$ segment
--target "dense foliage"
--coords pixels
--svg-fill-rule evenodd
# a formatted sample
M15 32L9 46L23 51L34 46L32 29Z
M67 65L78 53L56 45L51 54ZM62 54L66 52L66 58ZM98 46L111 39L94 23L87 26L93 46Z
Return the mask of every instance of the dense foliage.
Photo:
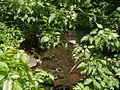
M45 90L45 88L43 84L52 82L53 78L54 77L50 74L44 71L42 71L39 73L33 74L32 71L28 65L27 61L31 58L22 50L17 49L17 48L22 41L23 41L22 34L20 31L13 28L10 28L6 27L6 25L2 23L0 23L0 38L1 42L0 47L0 89L7 90L39 90L37 89Z
M109 90L115 90L119 89L120 71L120 66L119 62L120 56L119 54L120 50L120 37L116 32L115 30L110 30L106 28L107 29L101 30L96 29L92 31L89 35L85 36L81 39L81 44L76 46L73 52L76 59L77 61L78 59L80 63L81 62L78 66L80 68L81 72L81 73L85 73L89 76L84 80L81 80L75 88L75 90L79 88L81 90L97 90L95 89L102 90L100 89L105 90L111 89Z
M76 36L80 42L75 47L73 51L73 55L77 62L79 62L78 68L80 68L81 73L87 73L87 78L79 81L76 87L73 88L76 90L115 90L119 89L120 81L120 60L119 62L120 57L119 52L120 54L120 4L119 0L0 0L0 88L11 88L11 86L17 90L28 89L28 90L32 89L36 90L41 89L45 86L41 84L47 81L48 82L52 82L52 76L45 72L41 73L33 74L31 70L27 64L29 57L24 51L18 49L21 43L25 40L34 40L34 38L37 38L37 46L41 48L41 44L48 48L55 47L60 43L63 43L65 39L63 36L66 31L70 30L74 30L78 32ZM80 38L84 35L80 35L84 32L89 34L85 36L80 40ZM10 87L7 86L9 83Z

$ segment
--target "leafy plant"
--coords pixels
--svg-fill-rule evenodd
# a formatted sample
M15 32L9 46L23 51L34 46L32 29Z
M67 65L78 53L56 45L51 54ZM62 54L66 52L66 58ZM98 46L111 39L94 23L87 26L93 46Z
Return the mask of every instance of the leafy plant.
M19 45L24 39L23 40L23 35L21 31L18 29L14 29L14 27L12 28L8 28L4 23L0 22L0 44L2 44L15 47L19 47Z
M89 76L84 80L80 80L80 82L75 88L75 90L78 88L81 90L104 90L109 90L107 89L114 90L119 89L120 85L119 87L120 82L119 81L120 77L119 74L120 66L119 61L120 57L119 53L120 43L119 35L117 34L115 30L105 29L101 30L95 29L89 35L85 36L81 39L81 44L76 46L73 52L73 56L75 57L78 62L81 62L78 66L79 69L80 67L81 73L85 73Z
M120 73L119 72L119 63L120 41L119 37L120 13L120 2L117 0L89 0L33 0L0 0L0 23L0 38L0 45L1 49L0 53L2 53L0 59L1 57L0 63L0 69L6 73L0 77L3 77L1 84L6 87L7 84L21 87L24 89L35 89L36 85L41 88L41 82L33 80L34 76L36 80L36 76L32 74L30 69L24 61L28 59L22 58L21 57L17 58L16 54L22 52L15 48L18 48L20 44L24 39L33 41L35 36L39 42L38 46L42 44L48 47L56 47L60 43L64 41L63 37L65 32L69 30L76 30L77 32L82 31L88 32L92 31L89 35L82 37L80 45L76 45L76 46L73 52L73 55L77 61L82 62L79 66L82 72L83 73L87 73L89 77L77 84L77 88L82 89L93 89L114 89L119 88L119 81L118 81ZM11 71L15 71L15 76L18 79L13 80L8 72L13 72ZM24 81L22 77L18 74L22 74L25 79ZM77 33L77 36L81 36L81 33ZM111 82L111 79L116 82L116 83ZM101 78L102 75L107 78ZM1 61L4 57L5 61ZM25 81L25 85L21 84ZM22 71L18 72L19 68ZM14 85L14 80L17 83ZM2 76L6 75L6 78ZM30 75L33 78L29 78ZM18 66L16 70L16 66ZM109 28L111 29L104 29Z
M22 50L17 49L20 43L22 42L23 38L21 32L18 30L14 30L16 29L6 27L6 25L2 23L0 23L0 29L1 31L0 36L0 40L2 43L0 45L0 89L7 90L39 90L37 89L45 90L44 84L46 83L50 83L54 79L52 75L44 71L42 71L38 73L34 74L28 65L28 60L31 58Z

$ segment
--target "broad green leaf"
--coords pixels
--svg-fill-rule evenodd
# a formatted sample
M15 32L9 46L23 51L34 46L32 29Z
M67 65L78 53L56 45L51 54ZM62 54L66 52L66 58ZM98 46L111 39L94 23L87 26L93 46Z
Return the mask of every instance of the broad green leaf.
M9 68L8 66L5 62L1 62L0 60L0 71L5 71L5 72L9 71Z
M98 68L98 72L99 72L102 78L106 78L107 77L102 69L103 68Z
M97 34L97 30L94 30L89 33L91 34Z
M120 48L118 47L120 47L120 42L118 41L115 42L116 47Z
M49 41L49 37L45 36L41 38L41 42L48 42Z
M21 77L18 75L12 75L11 78L13 79L17 79Z
M32 8L28 7L25 8L30 12L28 13L32 14L33 12Z
M83 10L81 8L77 8L77 11L78 9L81 13L85 14Z
M93 69L93 67L89 67L87 73L88 75L91 74L91 73Z
M90 44L92 44L94 40L93 36L92 38L91 36L89 39Z
M86 0L85 4L86 3L90 3L92 1L90 0Z
M81 40L81 42L88 40L89 37L88 36L84 36Z
M107 67L105 70L105 73L109 75L113 75L113 74Z
M95 74L97 69L95 68L93 68L92 71L92 75L94 75Z
M5 76L4 75L0 75L0 82Z
M99 76L95 76L95 78L96 80L101 81L101 78Z
M79 87L84 88L84 87L83 83L78 83L78 85Z
M104 34L104 30L101 30L97 33L101 34Z
M116 76L120 76L120 72L118 72L117 71Z
M6 80L3 85L3 90L12 90L12 80Z
M101 81L101 86L104 87L106 86L104 85L106 85L104 81Z
M91 49L95 47L96 46L91 45L87 47L90 49Z
M54 49L58 44L57 42L54 42L53 45Z
M104 27L100 24L96 23L97 27L101 29Z
M116 10L120 11L120 7L116 7L118 8Z
M81 62L78 66L78 68L82 68L87 66L88 65L84 62Z
M101 41L101 38L100 37L96 37L95 40L95 45L99 45Z
M93 83L96 88L96 89L100 89L101 90L102 87L101 86L96 80L93 80Z
M90 2L92 1L90 0L86 0L85 5L86 3L86 7L90 7L91 6Z
M87 78L84 82L84 85L90 85L88 84L92 83L92 79L91 78Z
M37 79L38 82L42 83L45 82L41 79Z
M84 86L86 87L82 90L90 90L89 86Z
M11 90L23 90L23 89L20 84L20 83L14 81L13 84L13 89Z
M104 60L100 60L101 63L105 65L108 63Z
M120 36L116 33L112 33L112 36L116 38Z
M55 19L56 14L54 13L52 13L49 18L49 22L48 20L49 24L52 20L53 22L54 17Z

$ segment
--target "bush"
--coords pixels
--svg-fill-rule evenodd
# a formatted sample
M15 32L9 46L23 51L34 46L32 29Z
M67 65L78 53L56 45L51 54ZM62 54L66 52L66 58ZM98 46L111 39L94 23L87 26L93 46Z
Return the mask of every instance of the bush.
M81 39L81 41L80 45L77 45L74 50L73 53L73 55L80 64L79 63L78 68L80 68L81 73L85 73L87 74L87 78L84 80L80 80L80 81L77 86L73 89L86 90L106 90L110 89L111 90L115 90L119 89L120 81L120 53L119 55L120 49L120 37L116 32L115 30L105 29L101 30L95 29L89 35L85 36Z
M37 89L45 90L46 87L44 86L45 82L49 83L52 82L53 78L54 77L50 74L44 71L38 72L40 73L33 74L32 71L28 65L28 60L31 58L22 50L17 49L21 41L22 43L23 39L22 35L19 30L20 29L16 30L14 28L10 28L6 27L6 25L2 23L0 23L0 39L2 43L0 43L0 89L7 90L39 90Z

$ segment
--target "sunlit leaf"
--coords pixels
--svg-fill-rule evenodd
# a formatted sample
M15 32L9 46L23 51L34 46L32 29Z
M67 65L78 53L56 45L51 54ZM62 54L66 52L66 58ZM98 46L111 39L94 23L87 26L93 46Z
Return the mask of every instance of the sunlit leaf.
M116 10L120 11L120 7L116 7L118 8Z
M104 27L100 24L96 23L97 27L101 29Z
M95 80L93 80L93 82L94 86L98 89L101 89L102 88L100 84Z
M48 42L49 41L49 37L45 36L41 38L41 42Z
M6 80L3 85L3 90L12 90L12 80Z
M87 78L84 82L84 85L89 85L92 81L92 79L91 78Z
M21 77L18 75L12 75L11 78L13 79L17 79Z
M100 60L101 63L105 65L108 63L104 60Z
M9 71L9 68L8 66L5 62L1 62L0 60L0 71L5 71L5 72Z
M81 62L78 66L78 68L82 68L87 66L88 65L84 62Z
M4 75L0 75L0 82L5 76Z
M105 73L109 75L113 75L113 73L107 68L105 68Z
M13 84L13 89L11 90L23 90L22 85L21 87L20 83L14 81Z
M119 72L114 75L119 76L120 76L120 72Z
M52 13L49 18L49 22L48 20L49 24L52 20L53 22L54 17L55 19L56 14L54 13Z
M88 40L89 37L88 36L84 36L81 40L81 42Z
M92 71L93 67L89 67L87 72L88 76Z

